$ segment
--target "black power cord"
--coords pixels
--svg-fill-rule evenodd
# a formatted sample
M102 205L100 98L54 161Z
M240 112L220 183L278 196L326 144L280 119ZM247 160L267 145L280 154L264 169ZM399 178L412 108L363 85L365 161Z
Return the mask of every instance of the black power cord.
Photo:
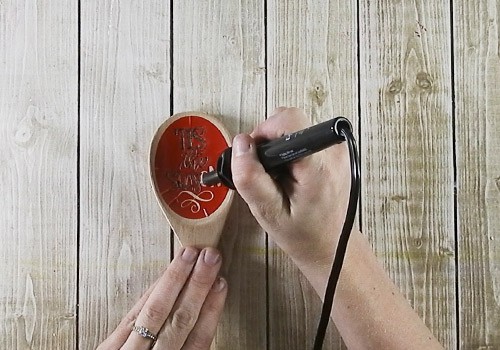
M315 350L321 350L323 345L324 339L329 321L334 297L337 284L343 264L349 238L355 219L360 190L360 174L359 159L356 144L350 125L347 123L339 125L338 133L344 137L348 146L350 157L351 178L350 195L346 216L336 250L332 267L326 288L322 310L313 348Z

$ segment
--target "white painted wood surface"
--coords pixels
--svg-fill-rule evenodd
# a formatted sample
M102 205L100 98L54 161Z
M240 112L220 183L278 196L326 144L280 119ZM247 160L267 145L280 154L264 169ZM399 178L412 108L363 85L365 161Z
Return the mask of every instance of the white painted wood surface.
M170 114L169 7L166 1L96 1L81 2L80 165L80 238L79 271L79 344L82 349L95 348L118 323L144 291L160 274L170 260L170 229L157 203L149 178L149 150L152 137L157 128Z
M0 349L68 349L76 346L77 278L77 180L78 70L77 1L54 1L41 6L35 1L1 1L0 6L0 228Z
M459 346L465 349L500 349L500 150L500 4L494 0L482 0L473 4L466 1L457 1L454 8L455 67L456 135L458 210L458 233L459 275L458 294L460 309Z
M253 129L277 105L303 106L315 122L340 114L352 119L359 132L364 173L361 225L392 277L446 348L500 349L500 281L499 176L500 105L499 6L496 0L469 2L462 0L379 2L245 0L239 2L219 0L185 1L26 1L0 0L0 265L0 349L95 349L150 283L165 268L176 245L150 187L148 164L149 143L156 128L175 111L200 110L221 118L232 134ZM229 295L213 349L309 349L319 317L320 301L288 258L262 232L241 200L236 199L220 245L225 259L223 272L229 283ZM332 325L325 350L343 347Z
M451 77L450 10L449 0L430 2L408 1L389 8L378 2L363 2L359 17L364 19L360 28L361 73L360 78L363 83L360 94L363 191L363 231L370 237L377 255L384 263L390 275L419 314L444 346L451 349L456 347L456 273L454 219L454 186Z

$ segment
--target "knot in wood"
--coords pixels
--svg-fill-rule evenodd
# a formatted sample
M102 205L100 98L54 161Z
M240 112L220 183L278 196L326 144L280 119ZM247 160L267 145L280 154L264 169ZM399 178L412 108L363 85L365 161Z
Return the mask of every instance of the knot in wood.
M327 93L324 89L324 85L320 82L316 82L314 85L313 89L310 94L310 95L313 100L318 106L322 106L326 99Z
M223 39L225 39L227 45L230 46L235 46L237 42L235 37L228 35L222 35Z
M413 241L414 246L418 249L419 249L423 246L423 242L422 238L415 238Z
M394 94L400 93L403 87L402 81L398 79L397 79L395 80L394 80L389 84L388 89L389 93Z
M37 107L30 105L27 110L25 117L21 120L16 131L14 139L17 145L25 147L29 146L34 140L36 135L41 129L41 125L38 121L37 116L40 112L40 111Z
M427 89L431 88L432 84L432 82L429 74L425 72L421 72L417 74L416 79L416 85L423 89Z
M254 75L261 75L266 73L266 67L255 67L253 71Z

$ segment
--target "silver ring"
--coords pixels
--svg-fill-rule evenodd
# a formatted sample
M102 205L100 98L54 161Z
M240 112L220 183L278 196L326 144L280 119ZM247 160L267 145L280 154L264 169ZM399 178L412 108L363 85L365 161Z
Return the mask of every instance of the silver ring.
M134 326L132 329L132 331L134 331L144 338L148 338L153 340L154 341L158 340L157 339L157 336L156 336L149 331L149 329L142 326L138 326L134 325Z

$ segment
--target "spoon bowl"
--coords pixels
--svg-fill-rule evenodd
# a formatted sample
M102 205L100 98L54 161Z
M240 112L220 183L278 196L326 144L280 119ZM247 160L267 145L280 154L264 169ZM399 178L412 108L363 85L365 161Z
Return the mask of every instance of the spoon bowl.
M186 112L174 115L166 120L157 130L152 140L150 151L150 174L153 188L160 206L171 227L182 245L201 248L209 246L214 247L218 244L235 192L220 184L215 186L206 187L201 184L201 175L206 172L212 171L216 166L218 158L223 151L230 146L230 135L219 120L202 112Z

